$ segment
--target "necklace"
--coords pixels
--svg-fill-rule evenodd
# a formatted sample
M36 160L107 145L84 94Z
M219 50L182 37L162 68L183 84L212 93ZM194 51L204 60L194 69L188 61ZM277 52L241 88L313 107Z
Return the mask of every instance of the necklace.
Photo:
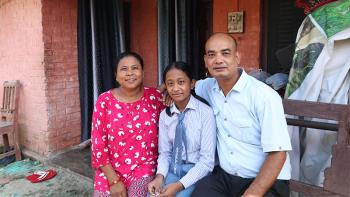
M143 95L143 90L144 92L143 88L139 91L133 95L132 96L128 96L121 92L120 88L115 88L113 92L113 96L118 100L122 102L129 103L131 103L139 100Z

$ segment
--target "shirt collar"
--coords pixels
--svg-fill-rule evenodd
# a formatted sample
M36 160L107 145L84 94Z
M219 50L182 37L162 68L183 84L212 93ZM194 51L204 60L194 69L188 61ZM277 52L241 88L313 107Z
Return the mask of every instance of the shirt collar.
M194 109L195 111L196 107L194 99L196 99L191 95L190 94L190 99L186 107L185 106L185 110L188 109ZM171 114L177 113L175 114L177 114L181 113L176 106L175 103L173 103L170 108L170 110Z
M242 92L243 91L245 87L248 82L249 77L248 76L248 75L244 70L243 68L238 68L240 73L241 73L241 74L238 80L232 89L238 92Z
M234 85L230 91L235 91L239 92L243 91L244 88L248 82L248 75L244 70L243 68L237 68L240 74L240 76L238 80L235 85ZM221 89L218 83L216 79L213 87L213 90L218 91L222 90Z

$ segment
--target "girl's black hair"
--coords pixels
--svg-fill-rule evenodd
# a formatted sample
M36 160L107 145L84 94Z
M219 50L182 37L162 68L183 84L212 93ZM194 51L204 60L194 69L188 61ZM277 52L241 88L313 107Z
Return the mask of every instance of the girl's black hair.
M144 64L143 60L141 56L135 52L129 51L125 51L127 52L124 52L118 55L116 59L115 58L114 67L114 72L116 75L117 71L118 65L121 60L126 57L129 57L130 56L135 58L140 64L143 70L144 66Z
M193 74L188 64L182 61L177 61L172 63L164 69L162 76L163 81L164 85L166 80L166 75L169 71L173 69L177 69L183 71L190 80L191 82L193 79ZM197 95L196 94L194 90L195 89L191 89L191 93L195 98L209 106L210 106L208 102L203 98ZM166 112L168 116L172 116L172 115L170 111L170 107L167 107L166 110Z

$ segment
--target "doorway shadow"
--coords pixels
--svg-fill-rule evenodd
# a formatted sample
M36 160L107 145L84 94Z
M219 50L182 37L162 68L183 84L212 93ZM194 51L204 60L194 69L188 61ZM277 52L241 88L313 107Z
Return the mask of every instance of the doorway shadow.
M75 148L62 153L56 155L49 159L49 163L52 164L65 168L66 168L72 171L88 178L93 179L94 174L94 170L91 167L91 158L90 145L86 145L86 146L79 148Z

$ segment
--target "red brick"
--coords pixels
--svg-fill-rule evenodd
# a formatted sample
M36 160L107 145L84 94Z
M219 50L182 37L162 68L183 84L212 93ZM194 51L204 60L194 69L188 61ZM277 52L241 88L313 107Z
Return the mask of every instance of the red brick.
M48 82L47 87L47 89L51 90L56 89L62 89L66 88L65 82L61 81L56 82L54 81L52 82Z
M77 81L67 81L65 84L66 88L78 88L79 86L79 82Z
M70 121L71 120L78 120L79 118L79 121L81 117L81 113L79 112L74 112L76 113L72 113L67 115Z
M66 107L66 114L70 114L76 112L80 112L80 106L73 106L71 107Z

